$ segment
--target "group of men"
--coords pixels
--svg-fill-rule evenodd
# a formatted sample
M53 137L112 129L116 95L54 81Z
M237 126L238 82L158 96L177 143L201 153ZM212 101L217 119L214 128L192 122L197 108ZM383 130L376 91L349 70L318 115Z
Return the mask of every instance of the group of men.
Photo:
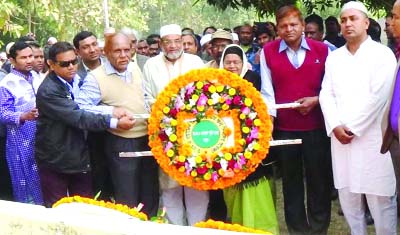
M219 218L227 219L219 192L208 192L182 186L159 169L153 157L127 157L119 153L148 150L147 121L136 114L148 113L157 96L171 80L193 69L219 66L224 47L235 42L235 35L226 30L212 29L209 38L199 42L193 33L172 24L161 27L158 44L161 53L149 58L144 56L146 45L141 39L138 43L134 32L127 30L105 36L104 56L101 55L96 36L88 31L79 32L73 40L73 45L67 42L57 42L48 49L49 72L44 80L40 70L34 69L35 44L21 40L16 42L8 52L12 67L11 71L0 83L0 119L7 129L7 149L6 156L16 201L50 206L64 196L76 194L89 197L101 190L103 198L113 196L116 202L134 206L143 203L145 214L156 216L160 203L167 208L167 218L172 224L189 225L218 214ZM372 40L367 31L369 25L368 12L363 3L350 1L344 5L339 14L340 23L331 18L326 25L336 30L336 34L328 34L323 38L322 18L312 14L304 20L299 9L293 6L282 6L276 13L276 31L267 27L259 27L254 36L253 27L246 24L239 28L239 44L246 52L251 68L261 74L261 92L274 123L273 135L275 139L302 139L301 145L275 147L272 152L281 164L285 219L290 234L326 234L330 223L331 209L332 174L343 212L353 234L366 234L364 196L374 219L377 234L397 234L396 180L400 178L399 117L400 80L397 75L395 54L387 47ZM390 23L394 38L400 38L400 1L395 2ZM199 55L199 46L213 58L206 65ZM294 108L273 110L273 104L295 103ZM258 47L253 41L255 35L258 40Z

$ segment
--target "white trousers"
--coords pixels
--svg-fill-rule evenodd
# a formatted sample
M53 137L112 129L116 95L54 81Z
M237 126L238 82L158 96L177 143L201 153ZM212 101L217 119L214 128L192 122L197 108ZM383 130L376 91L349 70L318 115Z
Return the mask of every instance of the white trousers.
M198 222L203 221L207 218L206 217L209 199L209 192L197 190L192 188L183 186L166 189L161 189L161 201L162 205L166 207L166 216L170 223L177 225L189 225L191 226Z
M380 196L369 194L365 194L366 200L372 216L374 220L376 235L393 235L397 234L397 209L396 196ZM363 194L350 192L348 188L338 189L340 203L346 220L350 227L352 235L367 235L367 227L365 217L365 205L362 199Z

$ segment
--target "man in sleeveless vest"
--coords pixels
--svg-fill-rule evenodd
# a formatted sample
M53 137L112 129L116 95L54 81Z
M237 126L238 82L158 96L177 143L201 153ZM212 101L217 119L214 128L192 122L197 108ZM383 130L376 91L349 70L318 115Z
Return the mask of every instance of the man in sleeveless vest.
M298 102L299 106L291 109L269 110L270 114L274 117L274 131L273 135L275 139L302 139L302 145L283 146L274 148L274 155L281 161L285 217L287 226L290 234L326 234L329 226L331 205L330 198L331 187L330 186L331 176L329 140L324 129L324 122L318 100L319 93L324 73L324 66L328 51L328 47L322 43L314 40L310 40L302 36L305 24L300 11L295 6L285 6L277 10L276 18L279 35L281 39L266 44L260 57L262 84L261 92L267 104ZM305 194L307 195L306 200L307 206L305 206ZM304 186L304 175L306 186Z
M102 107L104 113L108 113L117 112L119 116L134 114L142 114L146 113L144 102L144 96L142 86L142 74L138 66L131 62L131 43L128 37L120 33L107 35L104 49L107 59L102 65L89 73L81 87L77 100L81 108L88 109L92 106ZM158 208L159 195L158 190L158 165L153 157L121 157L119 153L124 152L149 151L146 119L136 119L135 126L131 129L126 131L109 129L105 139L105 151L109 167L114 190L114 194L116 202L132 206L136 206L140 203L144 204L143 211L150 216L155 216L157 212Z

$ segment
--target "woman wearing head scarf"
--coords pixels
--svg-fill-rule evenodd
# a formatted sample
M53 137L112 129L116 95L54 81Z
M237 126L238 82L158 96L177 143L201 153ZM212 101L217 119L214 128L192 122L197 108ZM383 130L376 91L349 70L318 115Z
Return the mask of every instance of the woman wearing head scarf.
M227 208L228 216L231 220L231 222L241 224L247 227L268 231L274 234L279 234L279 226L277 220L273 196L272 195L271 187L273 187L273 180L268 180L267 175L271 175L270 169L262 164L260 164L258 168L242 182L226 189L224 189L224 197ZM260 90L261 84L260 76L256 73L248 69L248 63L244 51L237 45L232 44L227 46L223 52L220 67L238 75L243 78L252 83L257 90Z

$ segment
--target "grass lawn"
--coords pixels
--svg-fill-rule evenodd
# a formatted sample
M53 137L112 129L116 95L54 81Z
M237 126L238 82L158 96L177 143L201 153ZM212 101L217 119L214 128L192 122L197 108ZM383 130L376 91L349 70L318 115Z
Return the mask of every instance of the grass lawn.
M338 215L339 203L339 199L332 201L332 206L331 221L330 226L328 232L329 235L350 235L350 230L346 222L344 217ZM283 201L282 186L282 179L276 180L277 208L277 213L278 219L280 226L280 235L287 235L288 233L284 217ZM375 234L374 226L370 225L368 228L368 234L370 235ZM400 231L400 222L398 219L397 231Z

